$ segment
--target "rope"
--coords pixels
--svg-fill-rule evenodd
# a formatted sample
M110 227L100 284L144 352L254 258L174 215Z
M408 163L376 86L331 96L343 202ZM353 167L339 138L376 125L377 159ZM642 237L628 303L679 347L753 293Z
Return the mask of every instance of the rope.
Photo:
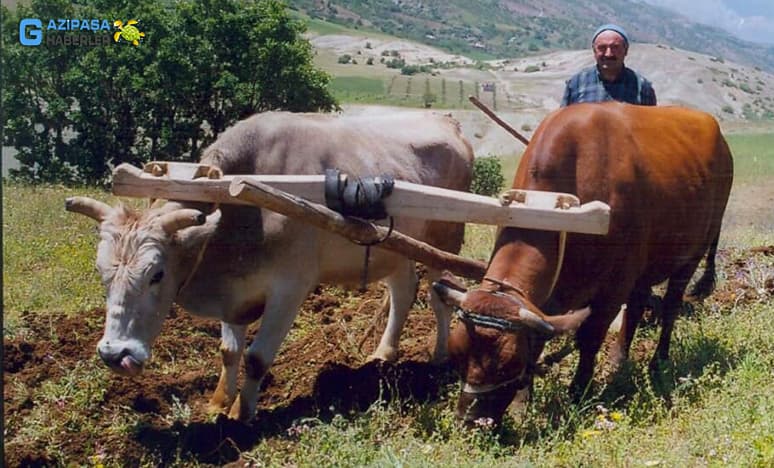
M558 250L557 265L551 282L551 286L549 290L548 297L550 298L558 281L562 269L565 252L567 231L560 231L558 243ZM512 189L503 192L499 195L498 200L502 206L508 206L515 202L518 203L524 203L526 200L526 192L516 189ZM577 206L576 199L568 200L569 197L560 197L557 201L556 209L567 209L573 206ZM524 292L506 282L502 282L486 277L484 279L508 288L513 289L518 292L523 294Z

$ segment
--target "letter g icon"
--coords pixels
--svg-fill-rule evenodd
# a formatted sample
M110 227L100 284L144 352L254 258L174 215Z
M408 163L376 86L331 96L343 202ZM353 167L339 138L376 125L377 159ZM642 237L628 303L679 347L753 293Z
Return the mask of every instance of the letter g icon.
M39 19L31 18L25 18L20 21L19 30L20 43L25 46L37 46L41 44L42 40L42 23Z

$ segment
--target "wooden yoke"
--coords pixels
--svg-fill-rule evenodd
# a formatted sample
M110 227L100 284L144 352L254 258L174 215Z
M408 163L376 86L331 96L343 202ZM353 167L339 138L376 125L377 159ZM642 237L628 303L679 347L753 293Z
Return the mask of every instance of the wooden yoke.
M429 266L441 270L447 270L455 274L480 281L486 272L486 263L464 258L436 248L426 243L419 241L394 230L390 232L388 228L354 218L348 218L326 207L275 189L268 185L245 177L237 177L232 181L229 190L231 196L247 203L279 213L292 218L300 219L314 226L342 236L350 240L363 244L374 244L378 247L393 251Z
M409 217L439 221L510 226L540 230L573 232L589 234L606 234L609 227L610 207L604 203L597 201L581 204L577 197L571 194L539 191L519 190L511 195L512 203L504 207L496 198L396 180L392 194L383 200L387 214L396 217ZM325 175L224 175L216 179L208 178L220 171L205 165L169 162L165 163L148 163L145 172L125 163L115 168L113 180L113 194L121 196L238 204L250 204L229 194L229 186L236 178L258 182L308 201L321 204L325 203Z

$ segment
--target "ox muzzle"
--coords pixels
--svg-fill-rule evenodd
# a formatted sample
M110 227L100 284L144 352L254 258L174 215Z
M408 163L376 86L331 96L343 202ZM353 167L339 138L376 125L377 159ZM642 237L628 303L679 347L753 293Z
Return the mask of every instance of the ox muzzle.
M145 353L134 351L138 348L137 343L128 342L124 343L102 339L97 347L97 353L103 362L113 371L123 375L134 376L139 375L142 371L146 360Z
M456 417L462 421L468 427L499 425L508 407L517 395L519 395L519 403L525 402L531 390L532 382L532 375L524 375L496 385L475 386L466 383L463 387L456 407Z

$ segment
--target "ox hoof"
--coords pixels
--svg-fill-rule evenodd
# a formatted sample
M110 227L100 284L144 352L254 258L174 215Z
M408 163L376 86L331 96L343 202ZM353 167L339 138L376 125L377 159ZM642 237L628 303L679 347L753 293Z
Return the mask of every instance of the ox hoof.
M226 412L231 407L227 404L209 401L206 407L206 410L209 415L215 415Z
M384 351L378 350L371 355L365 360L368 362L378 361L387 362L396 362L398 359L399 353L397 349L391 349Z
M215 414L222 413L226 411L232 406L233 400L229 398L224 394L219 394L216 392L209 401L207 405L207 412L210 414Z
M242 398L238 395L236 399L232 405L228 415L229 418L235 420L245 423L249 423L253 419L255 412L255 408L251 409L249 404L243 402Z

